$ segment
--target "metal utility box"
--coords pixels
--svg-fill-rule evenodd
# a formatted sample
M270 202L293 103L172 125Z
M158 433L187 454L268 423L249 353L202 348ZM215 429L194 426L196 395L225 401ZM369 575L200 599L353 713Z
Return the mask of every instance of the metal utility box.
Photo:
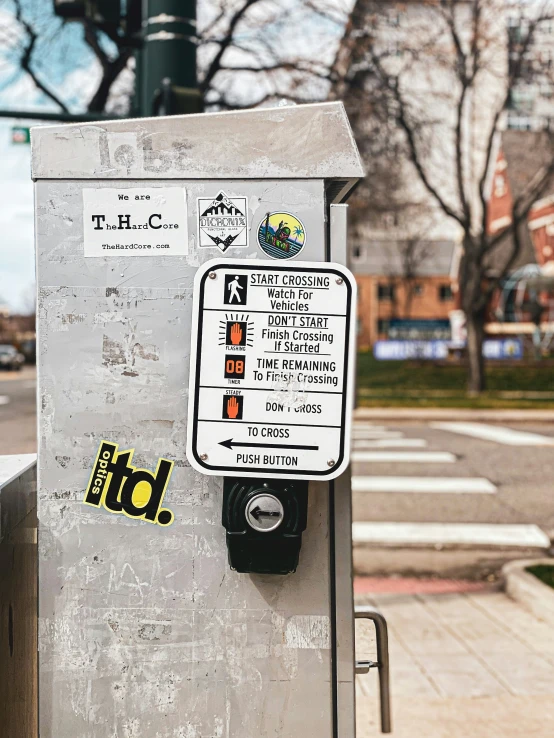
M0 735L12 738L34 738L37 734L37 624L36 620L37 604L37 511L36 454L0 455Z
M226 113L45 127L32 129L33 177L35 181L39 332L39 692L40 738L292 738L302 734L324 738L354 738L354 676L350 485L349 472L330 482L310 482L306 524L297 572L285 576L237 573L228 567L225 529L221 524L223 479L194 471L185 457L193 280L198 267L214 257L276 260L346 263L346 206L342 204L363 171L342 104L332 103ZM165 479L157 515L137 520L116 508L97 507L107 461L125 464L122 472Z

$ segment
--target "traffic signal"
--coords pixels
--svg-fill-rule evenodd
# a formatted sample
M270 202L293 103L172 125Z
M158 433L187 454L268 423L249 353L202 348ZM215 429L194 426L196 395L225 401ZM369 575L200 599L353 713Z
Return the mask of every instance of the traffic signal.
M136 46L142 30L142 0L128 0L124 3L120 0L53 0L55 14L67 21L80 21L87 20L93 23L97 27L110 35L116 34L124 44L129 39L129 46Z
M164 78L161 82L161 87L155 91L152 105L151 116L199 113L203 112L203 97L201 92L197 89L178 86L173 84L169 78Z
M122 31L122 36L130 36L140 32L142 20L142 5L141 0L126 0L123 12L121 0L54 0L54 10L56 14L68 21L78 21L87 20L92 22L99 28L109 33Z
M89 4L86 0L54 0L54 10L55 14L67 20L79 20L85 18L87 15L86 11Z

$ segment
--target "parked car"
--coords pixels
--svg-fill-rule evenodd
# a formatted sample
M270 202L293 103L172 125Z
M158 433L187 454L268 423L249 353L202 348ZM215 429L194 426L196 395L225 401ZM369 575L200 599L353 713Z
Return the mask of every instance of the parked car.
M0 368L16 371L20 370L25 362L25 357L12 346L3 343L0 347Z

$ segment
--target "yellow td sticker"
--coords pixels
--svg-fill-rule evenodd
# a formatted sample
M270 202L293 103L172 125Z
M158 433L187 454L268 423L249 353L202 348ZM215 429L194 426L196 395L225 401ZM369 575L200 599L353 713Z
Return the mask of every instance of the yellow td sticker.
M111 513L122 513L128 517L142 520L162 526L170 526L174 519L174 515L170 510L162 508L163 499L172 473L174 462L160 457L155 472L137 468L131 465L134 449L118 452L118 444L102 441L99 448L83 502L94 507L104 506Z

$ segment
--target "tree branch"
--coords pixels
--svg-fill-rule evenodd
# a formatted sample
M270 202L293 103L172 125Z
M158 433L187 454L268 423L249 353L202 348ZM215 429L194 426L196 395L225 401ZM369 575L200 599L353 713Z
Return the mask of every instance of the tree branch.
M506 109L509 103L512 91L517 81L521 78L524 58L532 42L537 25L547 19L541 15L534 21L530 23L527 33L520 47L519 53L514 64L511 54L510 45L508 43L508 52L512 60L512 67L508 77L505 94L495 113L489 133L486 150L485 160L478 186L482 212L482 216L481 231L486 234L489 204L486 196L485 187L492 162L491 160L494 147L494 143L498 130L498 125L500 118Z
M24 29L27 35L27 43L24 47L20 62L21 67L31 78L36 87L60 107L63 112L68 113L70 112L65 103L49 88L45 84L41 82L32 68L32 59L36 43L38 39L38 34L29 22L24 19L22 13L21 0L14 0L15 4L15 17L17 21Z
M89 112L101 112L105 109L109 96L111 88L116 79L126 66L133 52L131 48L124 48L118 47L118 55L115 59L111 59L106 53L102 47L99 41L96 27L89 21L85 21L84 26L85 31L84 36L86 42L92 50L97 58L102 68L102 77L96 91L88 105Z
M442 0L443 10L443 15L450 33L456 51L457 65L457 74L461 89L456 110L455 143L456 179L459 198L465 221L470 224L472 220L470 208L465 189L465 176L463 160L463 121L464 107L467 93L474 82L478 67L477 61L473 58L472 73L468 72L468 57L463 48L462 42L456 24L452 0ZM475 39L480 12L477 0L473 8L473 36L472 47L478 48ZM448 13L443 9L448 6Z
M331 78L330 72L319 71L311 67L300 62L287 62L283 61L278 63L259 67L247 65L233 66L229 67L221 66L219 71L234 72L270 73L276 71L280 71L299 72L307 74L320 79L329 81Z
M208 68L204 77L199 86L201 91L205 93L211 84L212 80L220 69L223 56L232 43L235 29L246 13L248 9L261 0L246 0L243 6L237 10L230 20L226 35L221 42L218 50Z
M396 118L400 127L405 133L408 144L408 151L410 160L414 166L422 183L429 193L441 207L444 213L456 220L465 230L468 230L470 224L448 204L431 182L423 166L419 153L415 135L414 127L409 123L406 112L405 104L399 89L399 84L397 79L394 85L388 87L393 93L398 108Z

